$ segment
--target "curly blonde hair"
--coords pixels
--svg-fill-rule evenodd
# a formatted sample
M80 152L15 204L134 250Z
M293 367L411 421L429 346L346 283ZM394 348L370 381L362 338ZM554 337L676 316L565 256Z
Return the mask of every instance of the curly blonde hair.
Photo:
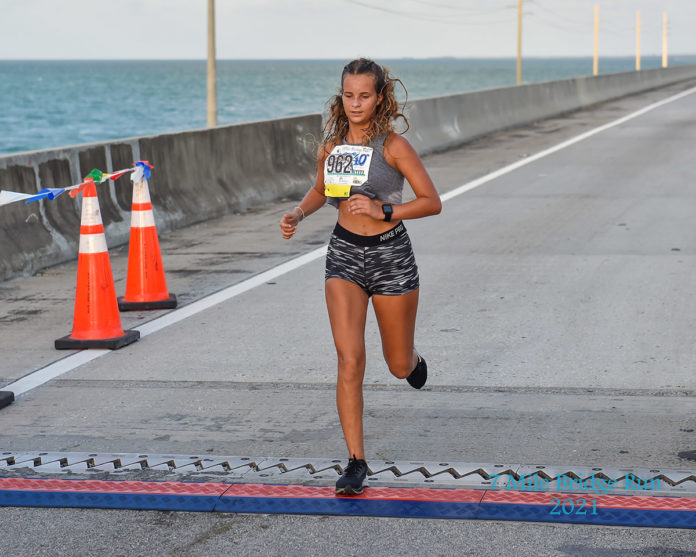
M356 75L369 74L374 77L376 93L383 95L382 101L377 105L375 115L367 129L362 145L366 145L377 136L394 131L393 123L397 118L402 118L407 126L403 133L409 129L408 120L400 109L395 93L395 84L399 83L406 93L405 107L408 96L408 92L400 79L391 76L388 69L369 59L361 58L352 61L344 66L341 77L341 87L336 95L329 100L330 106L329 117L323 129L324 146L341 144L349 131L349 121L343 106L343 82L346 75Z

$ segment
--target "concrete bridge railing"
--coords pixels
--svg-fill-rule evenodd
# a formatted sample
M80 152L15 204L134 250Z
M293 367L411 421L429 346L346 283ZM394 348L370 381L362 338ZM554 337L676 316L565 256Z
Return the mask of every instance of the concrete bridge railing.
M76 183L93 168L108 171L129 167L135 159L149 160L156 166L149 186L159 233L164 232L283 197L300 198L312 183L316 169L316 142L321 136L322 114L311 115L149 136L0 156L0 189L34 193L46 187L60 187ZM501 88L416 100L406 111L412 126L406 136L421 154L449 149L491 132L539 120L619 97L696 77L696 65L610 74ZM64 195L53 201L43 201L25 206L21 202L0 208L0 280L33 273L42 268L77 258L81 201ZM99 189L99 199L108 245L112 247L129 242L131 188L125 177L117 184L103 184Z

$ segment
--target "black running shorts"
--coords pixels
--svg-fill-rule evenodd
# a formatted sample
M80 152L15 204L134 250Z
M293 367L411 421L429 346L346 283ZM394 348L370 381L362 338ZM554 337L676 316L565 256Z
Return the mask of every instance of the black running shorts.
M337 224L330 239L327 253L325 279L340 278L354 283L361 287L368 295L401 295L419 288L419 278L418 271L410 240L402 221L384 234L372 236L363 236L355 234Z

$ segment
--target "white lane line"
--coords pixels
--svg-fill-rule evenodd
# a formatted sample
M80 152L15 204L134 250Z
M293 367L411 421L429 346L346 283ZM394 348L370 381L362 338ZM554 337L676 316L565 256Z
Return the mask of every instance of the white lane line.
M135 328L141 333L141 338L174 324L223 302L326 255L327 245L310 252L251 277L243 281L162 316ZM16 397L57 377L91 361L112 352L111 350L93 349L87 349L67 357L29 374L14 382L0 389L13 392Z
M239 295L264 283L292 271L325 255L328 246L324 246L284 263L160 317L136 328L143 337L179 322L198 313ZM694 87L650 105L628 115L582 134L460 186L440 196L443 202L447 201L519 168L572 145L608 129L615 127L664 105L696 92ZM11 384L0 389L11 391L18 396L80 366L111 352L111 350L95 350L91 349L79 352L29 374Z
M14 393L16 397L57 377L82 365L111 352L111 350L89 349L73 354L45 367L26 375L18 380L2 388L1 390L10 391Z
M604 125L579 135L540 152L481 177L456 188L442 195L441 199L443 202L469 191L499 177L509 173L517 169L556 152L604 131L617 126L662 106L682 98L696 92L696 87L694 87L645 107L635 112Z
M327 251L327 246L323 246L270 269L234 285L217 292L145 324L137 328L141 333L141 338L212 307L269 281L292 271L325 255Z

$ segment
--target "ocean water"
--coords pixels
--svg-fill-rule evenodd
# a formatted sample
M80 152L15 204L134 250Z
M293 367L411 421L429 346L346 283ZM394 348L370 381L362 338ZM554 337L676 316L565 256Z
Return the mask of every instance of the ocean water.
M0 61L0 154L33 150L204 127L206 123L206 62L201 61ZM233 61L224 59L217 64L218 90L218 124L229 124L320 112L325 108L328 99L337 92L341 68L346 61L334 60ZM516 59L448 59L415 59L381 60L407 86L409 99L414 99L496 87L515 85ZM591 58L537 58L523 60L523 81L537 82L592 74ZM600 73L634 70L634 58L600 58ZM696 64L696 56L683 56L670 59L670 65ZM657 57L643 57L642 68L658 67L662 61Z

